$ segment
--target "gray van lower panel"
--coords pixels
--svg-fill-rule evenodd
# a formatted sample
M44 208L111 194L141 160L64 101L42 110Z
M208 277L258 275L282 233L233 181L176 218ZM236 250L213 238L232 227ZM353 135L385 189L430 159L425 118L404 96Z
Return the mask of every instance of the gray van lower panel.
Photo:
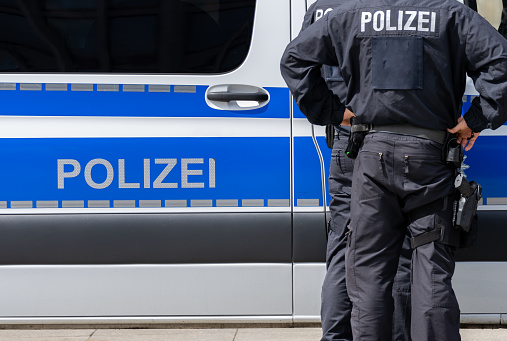
M110 214L0 215L0 265L25 264L131 264L218 263L264 263L291 262L292 245L291 240L291 213L232 213L186 214Z
M452 282L460 307L462 323L473 324L500 324L500 318L503 325L507 322L507 300L504 299L507 280L507 262L457 262ZM295 263L293 272L294 282L294 322L309 322L318 320L320 312L320 296L322 284L326 270L324 263Z
M156 317L178 316L182 318L186 316L292 316L292 264L288 263L268 264L157 264L123 265L26 265L0 266L0 275L2 286L0 293L0 319L7 318L63 317L78 318L137 317L147 316Z

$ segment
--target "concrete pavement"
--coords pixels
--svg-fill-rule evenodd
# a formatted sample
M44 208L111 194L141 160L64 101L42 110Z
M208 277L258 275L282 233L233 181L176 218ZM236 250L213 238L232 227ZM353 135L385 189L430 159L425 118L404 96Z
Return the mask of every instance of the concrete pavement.
M321 328L225 328L223 329L89 329L21 330L17 329L11 330L0 330L0 341L290 341L319 341L321 334ZM461 329L462 341L507 341L507 329Z

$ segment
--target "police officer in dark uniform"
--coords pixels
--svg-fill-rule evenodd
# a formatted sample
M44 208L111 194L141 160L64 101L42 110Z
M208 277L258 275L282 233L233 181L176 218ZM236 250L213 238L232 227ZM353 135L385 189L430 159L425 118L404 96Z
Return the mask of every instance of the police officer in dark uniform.
M326 258L326 275L322 286L321 309L321 318L323 334L321 341L352 341L352 335L350 320L352 305L348 296L345 280L345 252L347 227L350 221L350 201L354 161L345 154L351 127L336 125L334 129L334 134L328 134L327 138L332 139L332 153L329 174L329 191L331 198L329 207L331 216L328 227ZM393 341L410 341L410 263L411 251L408 237L403 248L398 271L393 286L394 311L393 324ZM318 20L325 16L342 3L351 0L318 0L308 8L302 27L302 31ZM347 90L339 69L335 66L323 65L322 74L328 86L341 101L345 100ZM319 122L323 125L329 122Z
M415 238L422 235L438 235L436 239L417 245L412 256L412 314L411 335L413 340L460 340L459 329L460 311L451 283L454 270L453 248L443 237L445 231L453 231L454 170L444 162L447 132L454 133L466 151L472 147L480 131L487 128L496 129L507 120L507 42L490 24L471 9L454 0L359 0L345 3L301 33L286 49L281 62L282 74L302 111L312 123L326 120L335 124L348 124L352 115L345 108L352 108L359 122L369 126L356 160L352 185L351 232L346 253L347 287L353 306L351 323L355 340L390 340L393 311L392 288L406 229ZM348 88L343 104L328 88L319 71L324 64L338 65ZM470 109L461 117L461 106L467 74L473 79L480 96L475 98Z

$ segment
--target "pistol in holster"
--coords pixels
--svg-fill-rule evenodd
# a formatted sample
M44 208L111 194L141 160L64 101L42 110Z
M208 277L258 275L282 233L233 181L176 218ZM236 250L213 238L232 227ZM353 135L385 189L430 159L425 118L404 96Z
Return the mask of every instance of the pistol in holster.
M368 124L364 124L358 123L356 118L352 117L350 120L351 125L351 129L350 133L347 147L345 152L348 157L352 159L356 159L365 137L372 128L372 125Z
M476 213L479 202L482 196L482 187L477 183L473 181L469 182L461 171L461 168L464 157L462 146L457 141L456 137L450 135L445 148L446 156L445 160L449 165L457 170L457 173L454 184L457 192L453 207L453 227L460 232L460 243L459 247L470 247L475 243L477 232L478 218Z
M443 151L443 158L446 163L455 170L457 175L455 179L455 193L447 197L442 198L434 202L410 212L408 217L412 220L431 213L435 213L435 229L411 238L412 246L414 249L432 241L438 241L444 244L459 248L469 248L476 243L478 226L477 207L482 195L482 189L480 185L475 182L468 182L461 170L463 160L464 156L461 144L457 142L456 138L450 135L447 139Z
M466 232L469 232L474 222L475 217L479 201L482 196L482 187L474 181L469 182L460 172L455 179L455 188L460 192L460 197L455 206L455 221L454 225L458 228L460 228Z
M330 124L327 124L325 130L325 140L328 148L333 149L333 146L335 134L335 129L334 125Z
M445 145L443 149L443 158L446 163L451 167L457 170L460 170L464 157L463 149L460 143L458 143L457 139L453 134L448 134L445 141Z
M454 185L459 192L459 198L455 204L455 211L454 226L461 229L466 232L469 232L475 215L477 210L478 203L482 196L482 187L474 181L469 182L460 170L464 157L462 146L452 134L447 139L445 149L445 161L457 170L457 174Z

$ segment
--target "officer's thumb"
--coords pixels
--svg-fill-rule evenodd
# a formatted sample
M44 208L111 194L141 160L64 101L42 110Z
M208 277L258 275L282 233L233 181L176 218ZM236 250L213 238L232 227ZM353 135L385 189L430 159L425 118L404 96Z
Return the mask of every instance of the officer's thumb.
M351 124L350 119L353 117L355 117L355 114L347 108L346 108L344 112L343 119L342 123L340 124L343 125L350 126Z
M465 122L463 121L459 121L457 125L452 128L448 128L447 131L452 134L455 134L467 128L468 128Z
M458 123L452 128L448 128L447 131L452 134L455 134L463 130L468 129L468 127L465 120L464 121L463 117L459 117L458 119Z

